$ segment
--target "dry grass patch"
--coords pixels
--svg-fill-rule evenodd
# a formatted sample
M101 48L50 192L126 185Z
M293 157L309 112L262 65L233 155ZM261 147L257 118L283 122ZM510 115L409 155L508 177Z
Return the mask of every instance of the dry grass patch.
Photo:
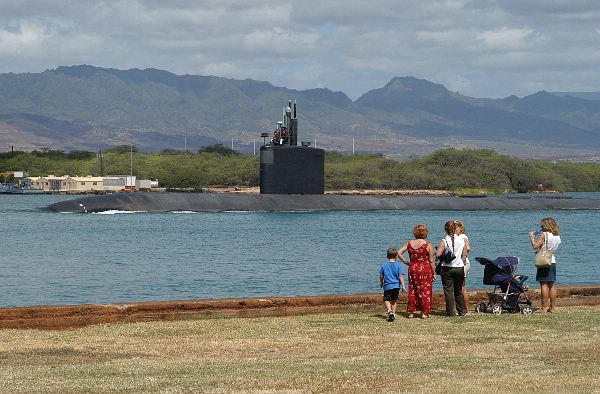
M471 315L464 318L447 319L437 316L429 321L400 319L388 324L378 310L369 312L244 319L221 319L105 325L65 331L0 330L0 390L7 392L45 391L50 392L176 392L202 391L223 392L285 392L446 391L450 392L541 391L597 392L600 385L600 307L568 307L553 314L519 315Z

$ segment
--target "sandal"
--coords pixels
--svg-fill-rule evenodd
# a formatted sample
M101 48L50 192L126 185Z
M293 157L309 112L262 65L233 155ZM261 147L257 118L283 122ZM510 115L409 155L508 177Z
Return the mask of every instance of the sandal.
M424 314L421 316L421 319L429 319L430 317L430 315Z
M412 319L414 317L412 313L410 314L408 314L407 317L408 319Z

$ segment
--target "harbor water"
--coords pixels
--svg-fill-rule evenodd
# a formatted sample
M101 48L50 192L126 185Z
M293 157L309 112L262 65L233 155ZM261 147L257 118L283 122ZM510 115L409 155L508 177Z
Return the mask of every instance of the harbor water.
M561 228L562 245L557 253L557 285L600 284L600 265L597 258L599 211L472 211L240 212L203 213L190 212L146 213L109 212L101 214L63 214L36 209L61 200L75 197L46 195L0 195L0 223L3 241L0 254L1 306L18 306L127 302L245 297L344 294L379 292L378 271L389 245L398 247L412 237L412 226L424 222L430 229L429 240L436 245L442 237L444 221L454 219L464 221L472 246L469 288L487 288L482 284L483 268L473 258L515 255L521 258L519 273L530 276L528 283L536 287L532 250L526 233L539 228L539 218L555 216ZM600 198L600 194L585 194L574 197Z

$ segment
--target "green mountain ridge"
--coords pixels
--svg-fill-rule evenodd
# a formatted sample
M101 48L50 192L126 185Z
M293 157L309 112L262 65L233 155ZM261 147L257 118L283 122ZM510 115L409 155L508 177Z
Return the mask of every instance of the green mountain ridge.
M157 69L120 70L81 65L60 67L40 73L0 74L0 145L34 149L44 147L67 150L96 148L132 144L145 151L158 151L164 148L182 148L185 141L192 150L207 144L235 142L238 149L250 151L262 132L271 132L281 117L281 109L290 99L297 100L300 124L300 140L317 141L322 148L349 151L354 137L362 150L390 154L421 154L446 146L490 147L521 156L550 154L592 155L600 152L600 101L542 91L522 98L512 96L502 99L474 98L451 92L442 85L411 77L395 77L383 87L369 91L353 102L344 92L334 92L325 88L298 90L275 86L266 81L238 80L214 76L180 75Z

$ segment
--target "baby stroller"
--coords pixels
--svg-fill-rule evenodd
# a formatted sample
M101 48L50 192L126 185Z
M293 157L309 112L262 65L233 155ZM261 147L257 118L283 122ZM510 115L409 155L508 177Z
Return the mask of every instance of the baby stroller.
M503 310L513 313L520 312L528 316L533 313L532 303L527 294L528 286L524 284L529 276L524 276L516 275L519 262L519 257L513 256L508 257L499 257L493 260L481 257L475 257L480 264L485 265L483 283L485 285L494 285L494 291L488 294L488 303L480 302L476 305L475 312L485 312L489 309L492 313L497 315L501 314Z

